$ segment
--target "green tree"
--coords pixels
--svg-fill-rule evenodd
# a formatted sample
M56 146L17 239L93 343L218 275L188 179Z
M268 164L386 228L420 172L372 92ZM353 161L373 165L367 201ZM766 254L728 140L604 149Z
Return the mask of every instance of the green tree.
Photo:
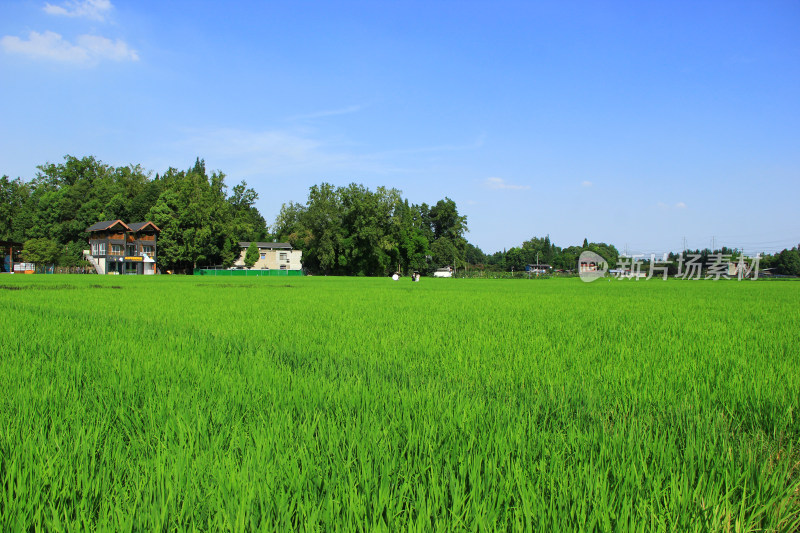
M304 253L304 264L313 270L327 274L346 273L342 270L347 267L347 260L346 255L340 253L345 239L342 228L343 207L341 202L340 191L328 183L323 183L319 186L315 185L309 189L309 197L304 211L301 225L308 238L308 243Z
M533 237L529 240L522 243L522 248L525 252L525 260L526 264L534 264L538 262L540 264L552 264L559 249L550 242L549 235L543 238Z
M508 249L505 255L505 266L507 271L524 271L526 265L530 263L528 259L528 252L522 248L518 247L513 247Z
M433 240L430 247L432 252L432 269L447 265L451 265L456 268L464 265L466 261L466 248L467 242L463 235L468 231L466 216L459 215L455 202L447 197L439 201L431 208L428 215L430 221Z
M494 253L486 256L486 265L489 270L496 271L507 271L505 260L506 250L501 252L499 251Z
M598 254L608 262L610 268L614 268L618 264L619 253L615 246L601 242L602 243L590 243L588 249Z
M464 234L467 230L467 220L466 216L459 215L455 201L447 198L438 201L430 210L430 217L434 239L445 237L454 241L463 238Z
M30 194L28 186L22 182L19 178L12 180L4 175L0 180L0 240L5 240L22 241L23 237L21 229L21 224L26 213L24 209Z
M773 262L774 265L778 274L794 276L800 276L800 251L796 246L795 248L782 250L777 256Z
M398 268L408 270L422 270L455 262L458 267L464 264L467 243L463 236L466 231L466 217L459 215L455 203L449 199L441 200L431 209L425 204L411 206L398 189L379 187L373 192L359 183L337 188L327 183L311 186L305 205L293 203L284 204L273 225L274 235L303 251L303 265L311 271L324 274L383 275ZM435 259L429 263L429 256Z
M119 207L124 201L124 191L114 180L114 169L90 156L79 159L72 156L65 156L63 163L57 164L48 163L38 167L39 172L33 181L34 187L33 195L35 216L30 235L34 237L47 237L63 244L71 242L86 241L85 228L100 220L117 218Z
M89 264L85 259L83 255L83 250L87 248L86 242L74 241L64 245L62 251L59 255L57 261L58 265L67 267L84 266Z
M361 185L352 184L338 191L342 207L342 227L339 253L346 261L339 260L339 266L347 265L352 273L360 275L383 275L396 269L400 259L400 250L393 227L396 211L402 202L399 190L379 187L373 192Z
M475 246L468 242L466 245L465 258L467 263L471 265L478 266L482 266L486 261L486 256L481 249Z
M259 250L256 242L254 241L249 244L249 245L246 251L245 258L245 265L252 268L259 259Z
M408 199L398 203L396 207L392 230L393 240L397 245L395 260L408 272L419 271L427 271L427 258L431 255L429 238L426 233L425 222L421 214L420 206L414 205L409 206Z
M63 251L56 261L65 266L80 264L87 237L84 229L100 220L119 219L129 222L152 220L162 229L159 241L159 263L166 268L189 268L198 264L232 264L238 254L238 240L256 241L266 239L268 227L254 205L258 195L243 182L233 188L232 194L228 197L225 176L222 172L207 173L203 161L198 158L192 168L182 173L170 168L164 175L153 178L139 164L114 168L90 156L81 158L66 156L59 164L47 163L38 167L36 177L27 183L4 176L0 179L0 238L22 242L31 239L48 239L57 243Z
M127 221L142 221L138 216L132 220L133 214L130 210L133 198L149 187L149 176L138 166L121 167L116 169L91 157L78 158L66 155L63 162L58 164L49 163L39 166L36 177L26 186L29 192L27 199L14 220L16 240L35 238L49 238L64 246L66 251L60 255L59 264L66 265L79 264L82 260L81 251L86 245L85 228L100 220L121 218ZM144 207L140 201L138 213L149 210L150 206Z
M255 207L255 203L259 196L255 190L247 187L247 183L243 181L233 187L232 193L228 199L231 211L231 223L230 234L237 240L256 241L265 240L268 236L268 228L265 220Z
M583 247L575 246L571 246L561 250L560 252L555 258L553 262L553 266L558 269L570 270L573 271L577 269L580 255L584 250Z
M44 238L30 239L24 243L22 255L25 261L41 265L55 264L59 256L61 249L57 242Z
M451 265L456 268L463 266L463 259L462 252L457 246L454 241L447 237L442 237L431 243L432 261L436 268Z
M275 237L282 242L288 242L295 248L305 251L311 242L312 237L310 231L305 225L306 215L306 207L301 204L290 202L282 205L281 209L272 226Z
M160 264L179 270L189 270L199 266L221 264L224 259L232 263L232 252L230 244L232 227L232 208L226 196L225 176L220 172L214 172L209 176L206 172L204 162L198 158L193 168L185 172L169 169L162 178L163 189L156 204L150 209L148 216L162 231L159 237ZM222 256L226 250L229 257Z

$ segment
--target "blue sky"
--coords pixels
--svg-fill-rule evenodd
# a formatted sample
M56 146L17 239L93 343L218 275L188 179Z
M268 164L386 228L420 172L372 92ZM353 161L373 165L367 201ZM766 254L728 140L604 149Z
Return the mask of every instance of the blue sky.
M489 253L547 234L561 247L581 243L584 237L644 253L681 249L684 237L691 248L725 244L752 253L796 246L800 235L800 2L695 2L373 1L353 2L261 1L257 2L84 0L4 0L0 5L0 173L31 180L39 164L61 161L64 155L92 155L111 165L140 164L153 172L190 167L199 155L210 170L223 170L231 187L243 179L261 195L257 207L271 222L284 202L306 200L308 187L321 182L396 187L413 203L433 203L448 195L468 217L469 240Z

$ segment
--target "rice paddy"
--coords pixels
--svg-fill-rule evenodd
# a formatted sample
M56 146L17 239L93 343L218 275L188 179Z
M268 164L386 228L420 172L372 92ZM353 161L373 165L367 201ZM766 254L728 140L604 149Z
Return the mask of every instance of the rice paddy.
M473 280L310 278L108 277L64 276L4 276L0 287L0 530L426 531L445 530L797 531L800 527L800 282L675 281Z

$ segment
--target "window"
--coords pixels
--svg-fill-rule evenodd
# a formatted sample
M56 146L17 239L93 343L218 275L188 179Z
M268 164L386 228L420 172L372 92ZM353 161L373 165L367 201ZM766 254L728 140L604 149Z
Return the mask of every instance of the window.
M267 259L266 258L266 253L261 253L260 255L260 259L263 260Z
M98 250L98 246L96 242L92 242L94 243L91 243L91 254L92 256L96 256L99 255Z
M285 252L281 252L279 255L279 259L282 260L287 260L288 258L288 254Z
M153 246L146 245L142 245L142 252L150 257L152 257L154 254Z
M122 245L115 244L111 244L111 255L122 255L123 251L123 249Z
M97 244L98 250L96 255L97 255L101 256L106 255L106 244L105 242L101 242Z
M280 267L281 270L285 270L287 269L287 265L285 264L281 264Z

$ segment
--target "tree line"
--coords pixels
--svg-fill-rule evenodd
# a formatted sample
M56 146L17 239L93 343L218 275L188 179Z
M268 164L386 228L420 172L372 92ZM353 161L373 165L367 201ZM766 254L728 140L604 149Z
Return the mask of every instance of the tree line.
M525 270L526 265L537 264L550 266L555 270L571 271L576 269L580 254L584 251L592 251L599 254L611 264L616 264L619 253L615 246L601 242L599 243L589 242L585 238L582 245L575 245L562 248L551 242L549 236L542 237L533 237L529 240L523 242L521 246L484 256L484 265L487 270L502 271L520 271Z
M190 169L178 171L174 167L153 177L139 165L116 167L105 164L90 156L81 159L67 155L62 163L40 165L35 178L28 182L3 176L0 180L0 239L24 243L23 255L27 261L71 267L84 265L83 250L87 248L86 228L99 221L120 219L126 222L153 221L161 230L158 242L158 262L161 268L184 270L203 264L232 264L239 254L238 240L257 240L268 236L266 222L254 205L259 195L243 181L229 190L222 172L207 173L203 161L198 159Z
M188 170L171 169L153 176L139 165L112 167L90 156L79 158L67 155L62 163L40 165L34 180L0 178L0 239L24 244L23 256L27 261L68 267L86 265L82 255L87 246L86 228L101 220L152 221L161 229L157 246L157 261L161 269L187 272L201 266L231 266L240 254L239 241L285 240L304 252L303 265L311 273L347 275L382 275L397 269L427 271L446 264L465 264L467 219L458 213L455 202L446 197L433 205L410 205L397 189L378 188L375 192L356 184L338 188L326 183L310 187L307 203L284 203L271 230L255 206L259 194L243 181L229 189L223 172L208 173L201 158Z
M314 273L340 275L381 275L399 270L407 273L415 271L426 272L445 265L463 265L467 259L468 244L464 236L467 229L467 216L460 215L453 200L446 197L430 207L426 203L410 205L407 199L403 199L399 190L379 187L374 191L357 184L336 187L328 183L311 186L306 204L290 202L283 205L273 227L276 237L303 251L303 266Z
M431 205L409 203L398 189L379 187L373 191L357 183L338 187L325 182L311 187L305 203L285 202L271 227L254 205L259 195L243 181L229 189L224 172L208 173L201 158L188 170L170 169L154 176L139 165L112 167L90 156L80 158L66 156L63 163L41 165L32 181L0 177L0 239L23 243L26 261L70 267L85 265L82 252L87 246L86 228L98 221L120 219L127 222L152 221L162 230L158 242L158 263L161 269L188 272L199 266L231 266L240 254L239 242L279 240L303 251L303 267L312 274L381 276L395 271L428 273L443 266L503 272L522 271L529 264L546 264L560 270L575 270L580 253L590 249L605 258L611 266L617 264L620 253L612 244L585 242L563 248L551 242L549 236L532 238L515 247L488 255L467 241L467 217L459 213L455 202L446 197ZM761 267L783 275L800 275L800 249L796 247L763 257ZM677 270L677 254L669 254L670 269ZM699 251L705 263L710 250Z

